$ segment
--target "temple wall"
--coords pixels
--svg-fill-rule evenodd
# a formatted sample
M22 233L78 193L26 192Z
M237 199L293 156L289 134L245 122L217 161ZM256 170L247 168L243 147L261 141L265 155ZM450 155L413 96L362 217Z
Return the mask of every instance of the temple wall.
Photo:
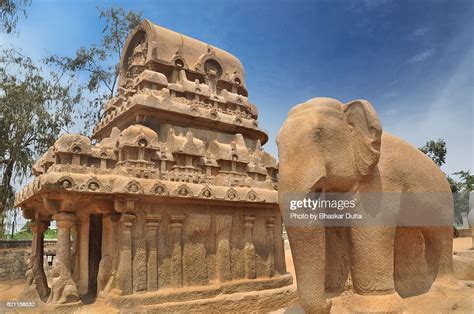
M282 241L274 241L281 238L281 218L275 206L264 208L246 208L240 204L234 207L222 204L179 204L167 202L161 204L137 203L131 228L131 256L126 253L125 262L131 258L132 270L125 275L132 279L132 292L189 286L202 286L235 280L259 278L269 278L286 273ZM155 236L147 239L148 221L150 216L160 217ZM246 235L245 217L251 217L253 223L249 231L250 239ZM123 228L117 231L116 237L120 238ZM146 283L153 281L152 288ZM125 252L121 249L118 258ZM247 269L250 263L252 270ZM117 247L123 247L121 242Z
M25 278L25 274L28 268L27 261L31 254L31 250L32 240L0 240L0 281ZM45 250L50 254L54 254L51 249L54 249L55 240L47 240L45 243ZM47 259L45 259L45 264L44 268L47 270L51 268L47 263Z
M16 248L14 249L0 249L0 281L10 280L15 279L20 279L24 278L27 268L27 261L31 253L31 248Z

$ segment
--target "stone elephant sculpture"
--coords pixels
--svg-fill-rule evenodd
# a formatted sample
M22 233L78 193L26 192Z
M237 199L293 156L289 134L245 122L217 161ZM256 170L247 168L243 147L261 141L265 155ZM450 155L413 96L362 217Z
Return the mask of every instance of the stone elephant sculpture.
M437 165L415 147L398 138L383 131L376 113L371 104L363 99L343 104L337 100L328 98L314 98L293 108L278 134L277 141L279 156L279 181L278 186L280 207L284 212L284 194L292 192L334 192L398 192L408 193L433 192L445 195L444 202L432 201L421 205L414 205L409 209L415 213L418 207L429 208L429 216L445 215L452 217L453 209L451 190L446 178ZM436 288L460 288L460 284L453 278L452 255L452 224L441 226L353 226L337 227L315 226L294 226L285 222L294 262L300 303L306 312L327 312L332 307L327 293L339 294L347 288L352 288L351 311L403 311L403 297L423 293ZM397 205L379 209L375 214L383 216L388 212L392 213L402 207Z

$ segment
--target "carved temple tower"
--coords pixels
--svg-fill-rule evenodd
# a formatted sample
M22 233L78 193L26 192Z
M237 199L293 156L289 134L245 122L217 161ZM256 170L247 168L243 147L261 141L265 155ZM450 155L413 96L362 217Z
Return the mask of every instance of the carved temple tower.
M268 298L282 292L282 288L292 284L291 276L286 272L280 214L277 203L277 163L274 157L261 149L269 137L258 127L256 106L249 102L242 65L236 57L218 48L158 26L145 19L128 37L121 57L118 95L107 103L104 117L94 129L93 140L80 135L62 135L34 167L35 180L17 194L16 205L22 208L25 217L32 220L34 236L27 291L49 304L79 303L84 295L100 296L113 305L140 307L144 310L185 310L201 298L201 310L222 309L222 301L236 293L242 293L244 299L260 291ZM58 238L52 284L48 286L42 265L42 246L43 232L52 219L57 222ZM248 308L258 309L253 302ZM171 308L166 302L174 302Z

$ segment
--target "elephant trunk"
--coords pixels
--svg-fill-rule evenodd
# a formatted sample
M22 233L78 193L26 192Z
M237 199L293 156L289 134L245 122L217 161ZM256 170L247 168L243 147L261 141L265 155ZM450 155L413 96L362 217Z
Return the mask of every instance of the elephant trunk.
M290 220L284 220L291 248L295 268L299 301L305 313L328 313L332 305L326 300L325 293L326 244L325 226L304 225L303 221L296 225ZM295 132L303 132L299 129L295 130L283 127L279 135L278 147L279 153L279 168L278 195L283 217L288 217L287 208L288 200L299 198L310 193L317 193L326 191L327 177L326 163L321 152L308 150L307 144L301 141L286 140L293 137ZM304 137L314 140L313 136Z
M326 300L325 293L325 276L326 246L325 231L324 227L304 227L288 226L287 229L296 274L297 286L300 304L306 313L328 313L332 304Z

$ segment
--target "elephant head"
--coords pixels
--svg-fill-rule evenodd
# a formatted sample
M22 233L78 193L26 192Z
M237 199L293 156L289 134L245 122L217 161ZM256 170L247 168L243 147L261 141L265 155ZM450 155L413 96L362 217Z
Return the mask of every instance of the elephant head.
M285 193L290 192L308 193L313 192L348 192L355 191L359 182L371 174L379 161L382 130L375 111L369 102L362 100L357 100L344 104L334 99L326 98L314 98L293 108L290 112L277 137L279 157L279 200L282 205ZM331 308L324 297L325 265L326 250L324 227L297 227L286 224L295 266L300 302L306 312L323 312Z
M379 160L382 130L375 111L369 102L362 100L355 100L344 105L335 99L325 98L315 98L293 108L288 114L288 118L280 130L277 139L279 155L279 188L283 191L312 192L324 190L328 192L347 192L362 178L370 173Z

